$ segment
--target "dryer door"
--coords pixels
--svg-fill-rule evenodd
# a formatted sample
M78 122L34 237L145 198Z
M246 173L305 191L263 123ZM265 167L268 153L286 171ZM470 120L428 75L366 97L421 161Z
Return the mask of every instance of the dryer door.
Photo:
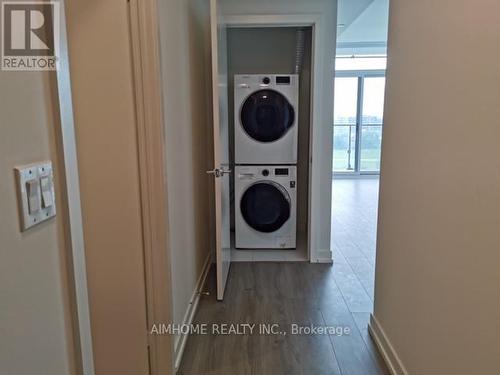
M255 140L261 142L273 142L284 136L289 129L293 126L295 118L295 112L293 107L283 94L273 90L265 89L257 91L249 96L242 105L240 116L242 127L249 136Z
M286 190L280 185L274 182L268 181L252 184L244 193L241 199L240 206L242 216L248 225L252 228L260 232L269 233L274 232L281 228L286 221L290 218L291 208L291 204L289 196Z

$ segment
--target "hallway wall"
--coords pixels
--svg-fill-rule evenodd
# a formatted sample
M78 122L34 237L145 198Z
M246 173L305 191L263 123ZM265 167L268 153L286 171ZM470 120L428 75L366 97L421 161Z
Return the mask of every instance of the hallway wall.
M374 315L409 374L443 375L500 374L500 346L497 341L500 334L500 254L499 250L500 204L500 153L498 143L500 136L500 71L497 66L500 56L500 4L497 0L411 1L391 1L385 123L382 151L381 183Z
M209 215L209 200L213 178L206 174L206 170L212 169L213 161L210 151L212 135L212 115L209 109L211 94L209 7L209 0L159 0L160 26L160 42L162 71L166 146L168 202L169 214L169 241L171 252L171 259L173 306L173 322L178 324L183 322L212 245ZM174 342L178 351L179 335Z
M72 325L71 303L72 283L69 276L71 249L67 233L68 229L65 203L64 166L62 162L62 148L59 141L59 116L55 74L48 72L32 72L0 71L0 175L0 278L0 374L30 375L34 374L69 375L76 374ZM20 229L14 166L37 162L51 159L53 163L57 211L56 217L21 233Z

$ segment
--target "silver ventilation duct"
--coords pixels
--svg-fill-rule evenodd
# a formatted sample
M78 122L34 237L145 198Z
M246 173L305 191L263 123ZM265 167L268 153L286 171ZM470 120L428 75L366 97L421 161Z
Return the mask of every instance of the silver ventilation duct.
M302 69L303 58L305 46L305 33L303 28L297 30L297 39L296 43L295 60L295 65L294 74L300 74Z

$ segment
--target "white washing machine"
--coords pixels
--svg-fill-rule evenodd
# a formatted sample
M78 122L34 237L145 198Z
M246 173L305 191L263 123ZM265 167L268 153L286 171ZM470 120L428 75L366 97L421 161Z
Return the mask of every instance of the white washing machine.
M235 164L297 164L298 110L299 82L298 75L282 74L260 74L258 75L234 75L234 112L235 116L234 127Z
M294 249L296 245L296 166L277 166L235 166L235 244L237 249Z

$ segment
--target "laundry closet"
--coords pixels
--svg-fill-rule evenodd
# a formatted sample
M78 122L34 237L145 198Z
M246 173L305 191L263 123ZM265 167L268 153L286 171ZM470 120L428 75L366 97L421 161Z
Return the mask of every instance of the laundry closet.
M227 27L227 45L229 149L229 159L232 172L230 180L231 230L231 257L233 261L308 261L307 245L310 109L311 91L311 27Z
M206 172L214 176L214 224L218 299L222 299L231 263L240 261L317 262L331 262L330 240L332 155L333 139L333 66L335 46L335 5L326 0L317 0L311 3L282 0L271 3L262 1L250 2L239 0L211 0L211 36L213 135L213 169Z

